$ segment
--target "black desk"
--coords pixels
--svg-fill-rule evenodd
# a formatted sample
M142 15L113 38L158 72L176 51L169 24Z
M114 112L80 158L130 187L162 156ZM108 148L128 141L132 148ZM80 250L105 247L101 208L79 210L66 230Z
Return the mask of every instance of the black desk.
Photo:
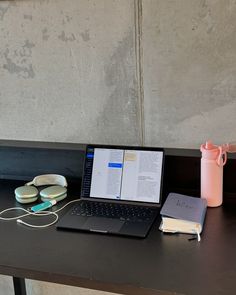
M14 222L0 222L1 245L0 250L0 273L18 278L26 278L46 281L126 294L171 294L175 293L186 294L232 294L236 287L236 207L231 202L220 208L208 209L205 226L201 242L193 241L188 241L188 235L169 235L161 233L158 229L160 220L157 221L146 239L137 239L86 233L59 231L53 226L46 229L33 229L25 227ZM0 205L1 209L16 205L12 193L19 182L5 181L0 181ZM15 283L21 283L16 278Z
M160 217L155 223L150 233L146 239L138 239L86 233L58 231L54 226L44 229L32 229L16 223L0 221L0 233L1 237L0 254L0 273L6 275L13 276L17 294L24 293L24 278L39 280L119 293L140 295L175 294L207 295L216 294L234 294L236 289L236 193L235 181L236 173L236 161L231 159L224 168L224 189L227 193L224 197L224 204L221 208L208 209L201 243L194 241L188 241L188 235L167 235L159 231ZM21 182L12 179L30 180L36 175L44 173L59 173L65 175L70 182L75 184L75 192L70 195L77 198L79 190L78 186L82 165L84 149L83 145L0 141L0 210L17 205L15 201L13 191ZM182 150L166 150L165 172L164 183L164 197L170 191L186 193L190 195L199 195L200 179L200 151Z

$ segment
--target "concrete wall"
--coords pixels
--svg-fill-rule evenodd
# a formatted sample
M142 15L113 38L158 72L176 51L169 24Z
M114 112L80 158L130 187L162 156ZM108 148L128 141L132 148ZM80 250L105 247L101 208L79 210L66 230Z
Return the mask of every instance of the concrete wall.
M236 139L236 135L232 124L236 110L235 95L236 47L235 28L236 5L234 0L223 1L219 0L198 1L192 0L98 0L71 0L66 2L62 0L23 1L1 1L0 6L0 35L1 39L0 60L0 138L27 140L137 144L177 147L191 147L198 148L199 144L209 138L217 142L224 142Z
M236 81L235 77L236 71L236 2L229 0L147 0L143 0L143 28L142 32L144 89L145 123L146 144L156 145L160 142L166 146L177 147L191 147L198 148L200 144L209 138L218 143L228 142L236 139L236 135L234 123L236 112Z
M236 21L236 0L69 0L20 0L16 1L0 1L0 139L32 140L86 143L90 142L99 143L139 144L160 146L198 148L201 143L210 138L217 143L227 142L236 139L234 120L236 113ZM3 281L3 294L7 294L8 279ZM30 294L37 294L36 289L30 287ZM43 284L41 290L46 288Z
M134 0L108 0L91 1L83 0L62 0L36 1L22 0L20 1L4 1L0 3L0 32L1 36L0 59L0 138L7 139L34 140L68 142L108 142L139 143L139 115L136 72L135 25Z
M235 30L236 5L234 0L223 1L219 0L144 0L72 0L68 1L60 0L0 1L0 139L11 139L51 141L139 144L173 147L189 147L198 148L201 143L209 138L218 143L236 139L233 122L236 109L235 97L236 45Z

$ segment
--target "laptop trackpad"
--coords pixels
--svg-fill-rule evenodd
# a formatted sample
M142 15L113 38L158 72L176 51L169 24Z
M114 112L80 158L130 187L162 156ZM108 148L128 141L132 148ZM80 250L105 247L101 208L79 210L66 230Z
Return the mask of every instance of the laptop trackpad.
M84 229L87 229L92 231L105 232L119 232L124 223L124 221L122 221L115 219L99 217L89 217L83 226Z

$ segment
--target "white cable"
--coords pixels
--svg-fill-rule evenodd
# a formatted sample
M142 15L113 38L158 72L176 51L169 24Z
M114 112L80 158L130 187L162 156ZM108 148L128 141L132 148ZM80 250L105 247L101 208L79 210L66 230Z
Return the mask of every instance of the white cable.
M199 243L201 241L201 237L199 231L197 231L197 239Z
M11 207L13 208L9 208L1 211L0 214L1 215L9 211L17 210L21 210L28 213L26 214L24 214L20 216L14 217L5 217L5 218L0 216L0 220L4 220L8 221L10 220L14 220L20 217L21 218L26 216L29 215L29 211L23 208L19 207Z
M57 210L53 211L47 211L31 212L21 207L13 207L5 209L0 212L0 220L10 221L12 220L16 220L17 222L18 223L23 224L30 227L37 228L43 228L48 227L54 224L58 221L59 217L57 213L62 210L67 206L72 203L80 201L80 199L76 199L67 203L63 206ZM26 222L20 219L30 215L35 216L41 217L50 215L54 215L55 216L55 220L47 224L43 225L33 225ZM14 210L20 210L24 212L26 213L24 214L13 217L1 217L1 215L5 213Z
M57 222L59 217L58 214L54 213L55 212L50 212L49 216L50 215L54 215L56 217L55 220L48 224L44 225L33 225L23 221L24 220L18 219L17 218L17 223L23 224L30 227L37 228L43 228L48 227L56 223Z
M80 201L82 199L77 199L73 200L67 203L57 210L56 210L52 212L57 213L64 209L64 208L72 203Z
M52 212L41 211L36 213L35 212L31 212L21 207L11 207L13 208L8 208L4 210L1 211L0 214L1 215L9 211L18 210L20 210L25 212L27 213L19 216L11 217L1 217L0 215L0 220L11 221L9 220L14 220L25 217L26 216L33 215L37 216L48 215L52 214Z

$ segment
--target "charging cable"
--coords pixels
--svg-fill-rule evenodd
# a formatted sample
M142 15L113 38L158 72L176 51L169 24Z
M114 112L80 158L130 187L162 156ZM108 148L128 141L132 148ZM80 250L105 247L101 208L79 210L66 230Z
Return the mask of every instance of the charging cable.
M42 211L32 212L24 208L20 207L14 207L5 209L0 212L0 220L8 221L15 220L18 222L16 223L22 224L29 227L36 228L45 228L50 226L54 224L58 221L59 217L58 212L59 212L72 203L80 201L82 199L76 199L67 203L57 210L53 211ZM43 225L36 225L28 223L21 219L27 216L34 216L38 217L51 216L49 215L53 216L52 215L56 218L51 222ZM25 213L20 215L12 217L2 217L3 214L10 212L11 211L22 211ZM35 205L38 206L40 205Z

